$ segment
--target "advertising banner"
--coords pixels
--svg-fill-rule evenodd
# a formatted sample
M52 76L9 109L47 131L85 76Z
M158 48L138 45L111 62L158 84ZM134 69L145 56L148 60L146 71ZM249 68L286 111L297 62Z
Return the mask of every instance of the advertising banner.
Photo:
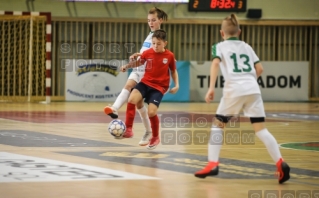
M308 101L308 87L309 87L308 83L309 62L268 62L266 61L261 63L264 68L264 72L258 80L262 95L264 101ZM190 65L191 69L190 70L191 75L190 76L190 101L203 101L209 86L210 76L210 71L211 61L207 61L201 64L191 60ZM215 94L214 101L219 101L222 96L222 89L224 86L224 79L220 72L217 78L215 88Z
M117 60L110 61L100 60L69 59L66 59L63 61L65 70L65 80L66 78L65 87L66 87L65 92L66 101L115 101L116 97L119 95L125 84L127 80L127 73L119 72L119 66L125 64L125 61Z
M65 68L66 88L65 93L66 101L105 101L114 102L126 83L128 77L128 73L123 73L119 71L119 66L126 64L125 60L121 61L117 60L112 61L73 59L65 59L62 66ZM309 88L308 82L309 62L262 62L264 69L263 75L257 81L260 87L262 95L264 101L307 101ZM200 63L193 61L177 61L177 68L179 75L179 83L180 87L179 91L175 94L166 93L163 98L163 102L198 102L203 101L210 82L210 71L211 61ZM218 102L222 96L222 90L224 86L224 79L220 71L215 85L215 93L214 102ZM171 78L170 89L175 85Z

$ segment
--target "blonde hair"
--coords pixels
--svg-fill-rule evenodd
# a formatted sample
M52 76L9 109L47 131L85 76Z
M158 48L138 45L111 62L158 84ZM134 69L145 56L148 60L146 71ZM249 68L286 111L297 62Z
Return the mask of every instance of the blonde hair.
M228 16L223 20L222 26L222 30L223 30L225 34L232 36L237 34L238 33L240 29L239 27L239 23L236 15L234 14L232 14Z

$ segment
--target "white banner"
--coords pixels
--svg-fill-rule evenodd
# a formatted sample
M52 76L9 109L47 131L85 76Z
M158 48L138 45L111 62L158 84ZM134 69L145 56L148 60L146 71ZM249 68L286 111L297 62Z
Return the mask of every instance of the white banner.
M157 179L159 178L152 177L136 174L126 172L103 168L73 163L64 162L60 161L47 159L4 152L0 152L0 182L40 182L69 181L92 180L129 180L152 179Z
M264 69L263 75L259 78L258 83L259 83L262 95L264 101L308 101L308 90L309 86L308 78L309 72L308 74L309 62L262 62ZM210 75L210 70L211 62L207 61L202 64L192 61L190 63L191 69L190 73L191 75L190 80L191 90L190 97L191 101L203 101L206 93L209 86ZM222 92L223 84L224 80L220 72L218 76L215 88L215 95L214 100L215 102L219 101L222 96Z
M126 64L125 60L114 60L110 61L100 60L70 59L64 59L62 62L62 66L65 70L66 86L65 94L66 98L66 101L115 101L116 97L119 95L125 84L129 75L125 71L124 73L119 71L119 66Z
M210 71L211 61L206 61L202 64L198 64L197 62L191 60L190 65L190 91L191 89L190 96L190 100L193 101L197 102L201 101L205 101L205 96L210 84ZM222 91L220 83L223 79L220 71L216 81L217 85L217 87L215 87L215 91L214 100L215 102L219 101L222 96Z

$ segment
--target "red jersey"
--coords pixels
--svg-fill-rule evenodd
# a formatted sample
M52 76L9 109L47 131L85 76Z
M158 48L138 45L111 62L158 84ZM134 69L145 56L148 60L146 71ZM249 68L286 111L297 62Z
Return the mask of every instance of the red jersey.
M140 60L143 64L146 60L147 63L145 67L145 72L144 76L141 81L142 82L147 85L159 91L164 94L168 89L169 88L170 78L170 74L169 69L172 71L176 70L176 65L174 55L171 51L165 49L165 52L160 53L156 53L153 49L154 48L150 48L142 53Z

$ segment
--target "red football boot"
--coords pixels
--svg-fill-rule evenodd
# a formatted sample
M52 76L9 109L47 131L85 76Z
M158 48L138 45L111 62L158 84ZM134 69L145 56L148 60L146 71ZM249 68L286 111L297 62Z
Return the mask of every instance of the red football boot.
M146 148L150 150L151 150L155 149L160 142L160 141L159 137L152 137L150 140L150 141Z
M208 163L205 168L199 171L197 171L194 175L195 177L202 178L206 178L208 176L213 176L218 175L219 170L218 163L219 162L208 162Z
M285 163L281 157L280 159L276 164L277 168L278 182L281 184L290 179L290 173L289 175L290 169L290 168L286 162Z
M129 129L128 127L122 137L125 138L132 138L134 134L132 129L130 126Z

